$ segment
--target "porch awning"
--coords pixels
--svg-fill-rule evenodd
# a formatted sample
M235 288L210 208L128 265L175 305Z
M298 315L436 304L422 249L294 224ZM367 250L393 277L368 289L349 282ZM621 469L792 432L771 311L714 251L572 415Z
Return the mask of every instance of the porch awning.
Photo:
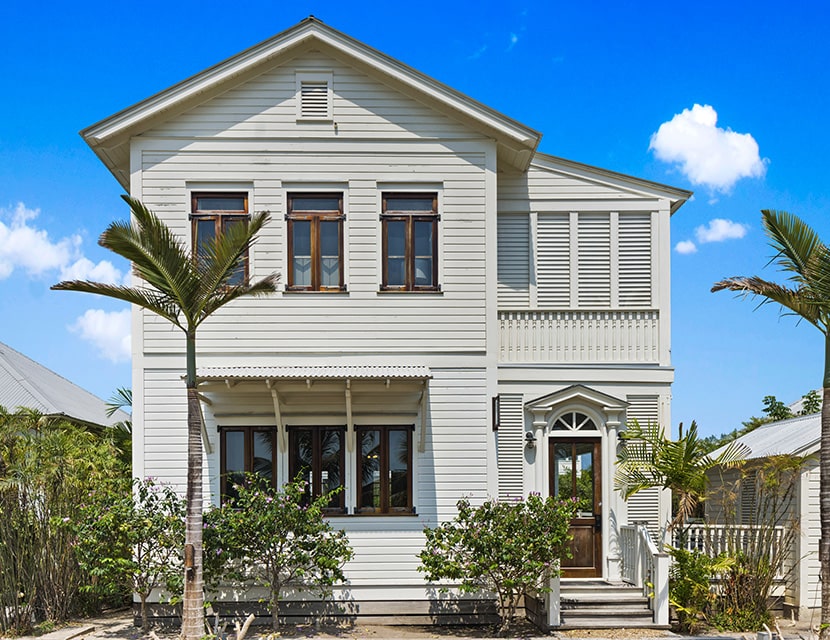
M269 367L210 367L197 369L197 381L280 380L326 380L361 379L372 380L395 379L422 380L432 378L429 368L424 366L273 366Z

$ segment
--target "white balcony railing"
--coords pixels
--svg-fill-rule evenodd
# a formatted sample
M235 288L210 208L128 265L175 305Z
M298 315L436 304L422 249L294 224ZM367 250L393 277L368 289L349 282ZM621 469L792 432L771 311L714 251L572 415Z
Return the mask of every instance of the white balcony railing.
M659 328L659 314L657 310L500 310L499 315L500 347L499 362L610 362L658 363L660 359Z

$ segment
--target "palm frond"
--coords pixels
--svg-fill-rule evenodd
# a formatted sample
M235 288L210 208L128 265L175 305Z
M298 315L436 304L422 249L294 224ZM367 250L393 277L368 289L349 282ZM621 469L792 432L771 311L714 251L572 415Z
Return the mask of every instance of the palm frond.
M105 402L107 417L111 417L116 411L124 409L126 407L132 408L132 389L124 387L119 387Z
M195 319L194 327L198 326L217 310L235 299L246 296L260 297L274 292L279 279L278 274L271 274L255 282L229 286L216 290L214 294L204 300L200 307L199 314Z
M761 305L771 302L777 303L809 322L825 333L826 323L822 322L822 307L828 305L828 301L822 301L816 298L809 289L793 289L780 284L768 281L756 276L736 276L716 282L711 288L712 292L727 290L736 292L744 296L749 295L758 296L764 298Z
M120 300L137 305L159 315L185 331L179 316L180 310L175 301L155 290L141 287L130 287L78 280L59 282L51 287L52 290L74 291L95 294Z
M770 240L770 245L778 252L772 259L781 269L792 274L791 278L796 281L809 286L812 280L811 275L811 265L814 261L814 256L824 250L825 246L814 230L796 216L785 211L780 211L767 209L762 211L762 221Z

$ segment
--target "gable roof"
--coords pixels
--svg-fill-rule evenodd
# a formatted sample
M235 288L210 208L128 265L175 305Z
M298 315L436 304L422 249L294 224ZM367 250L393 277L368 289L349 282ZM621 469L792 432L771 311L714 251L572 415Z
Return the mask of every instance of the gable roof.
M820 445L821 427L821 413L804 416L798 416L794 418L765 424L735 440L749 447L750 453L746 455L746 459L756 459L779 455L796 455L801 456L808 455L816 451ZM726 447L721 447L711 454L714 458Z
M99 425L110 425L120 421L129 420L129 415L123 411L118 411L111 417L107 417L105 402L96 396L8 346L0 342L0 405L11 411L15 410L19 407L34 409L44 414L63 416L85 423Z
M490 108L430 77L326 25L311 15L293 27L214 66L113 115L81 131L81 135L125 189L129 190L129 144L131 137L138 135L155 125L190 109L312 47L323 47L380 76L388 84L414 96L422 102L465 122L497 140L499 157L522 170L526 169L541 138L540 133Z
M692 196L693 192L609 170L542 153L536 151L530 164L543 170L552 171L632 193L641 196L665 198L671 202L670 213L674 213Z

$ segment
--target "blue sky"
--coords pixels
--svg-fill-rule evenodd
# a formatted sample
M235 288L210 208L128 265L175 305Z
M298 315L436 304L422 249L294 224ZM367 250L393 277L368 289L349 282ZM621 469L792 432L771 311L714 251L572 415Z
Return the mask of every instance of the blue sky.
M771 253L759 222L761 208L785 209L800 215L830 242L830 163L827 159L830 51L825 32L830 10L822 2L713 2L679 3L567 2L391 3L299 2L212 2L72 3L7 3L0 12L0 78L4 78L0 114L0 340L104 398L131 381L122 305L84 295L50 291L48 287L66 274L122 279L128 268L96 245L97 237L110 221L128 215L119 198L121 189L76 133L81 129L289 27L309 14L543 133L543 152L695 191L695 197L672 218L672 251L674 391L673 422L697 420L704 434L729 431L760 410L766 393L790 403L822 383L822 335L814 328L726 293L709 294L711 284L724 276L758 274L769 279L781 278L767 263Z

